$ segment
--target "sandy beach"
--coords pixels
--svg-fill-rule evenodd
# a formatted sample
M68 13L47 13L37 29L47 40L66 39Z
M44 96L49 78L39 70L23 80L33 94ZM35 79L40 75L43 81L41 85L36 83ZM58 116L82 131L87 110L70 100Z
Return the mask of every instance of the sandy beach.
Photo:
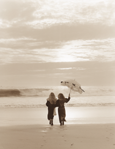
M72 148L77 149L75 148L83 149L87 149L91 148L96 149L114 149L115 147L115 126L110 124L104 125L98 125L91 124L93 125L89 125L83 124L85 125L68 125L62 126L56 125L52 127L53 126L43 125L34 125L7 127L1 127L0 130L0 149L33 149L31 148L38 149L54 149L52 148L59 149L63 149L67 148L68 149Z
M76 113L79 113L79 116L76 114L72 118L68 113L76 110L73 108L67 107L67 121L64 126L60 126L58 120L58 116L55 117L53 126L50 126L46 118L47 109L45 108L38 108L40 109L32 108L6 108L0 109L0 143L0 149L54 149L52 148L59 149L63 149L67 148L68 149L72 148L77 149L75 148L82 149L87 149L91 148L96 149L115 149L115 125L114 121L110 121L109 117L105 114L105 118L104 115L104 111L107 111L107 108L98 108L98 118L96 113L97 109L86 107L88 108L81 107L83 108L77 108L77 112ZM114 107L110 107L112 108L108 108L109 114L109 115L115 113L114 111ZM89 112L93 114L94 119L92 119L91 114L89 117L84 115L84 117L80 114L87 113L86 115L89 115ZM111 120L114 116L114 114L112 118L111 116ZM84 108L84 113L83 111ZM100 114L100 119L99 117Z

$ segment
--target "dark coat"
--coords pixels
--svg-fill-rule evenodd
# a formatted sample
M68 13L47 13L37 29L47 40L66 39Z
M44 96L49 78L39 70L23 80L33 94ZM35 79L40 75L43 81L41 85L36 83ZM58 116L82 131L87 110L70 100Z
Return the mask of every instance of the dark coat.
M53 119L54 115L53 114L55 106L56 105L52 104L48 101L47 100L46 105L48 108L48 112L47 116L48 120Z
M65 122L66 112L65 108L64 103L67 103L70 99L70 97L67 97L69 98L65 98L64 100L59 100L59 98L56 102L56 105L54 106L58 107L59 123L60 122L61 123L62 118Z

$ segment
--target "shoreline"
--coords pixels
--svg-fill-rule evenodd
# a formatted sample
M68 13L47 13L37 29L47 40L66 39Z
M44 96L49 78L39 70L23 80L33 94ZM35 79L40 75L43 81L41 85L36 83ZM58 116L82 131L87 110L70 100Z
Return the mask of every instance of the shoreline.
M66 107L66 120L65 125L74 124L110 124L114 124L115 122L115 107L110 106L108 107ZM8 107L10 108L0 108L0 126L4 126L19 125L37 125L35 124L42 125L46 125L49 123L47 119L47 107L33 108L12 108ZM59 124L58 113L57 108L56 110L56 116L54 116L54 125L61 125Z

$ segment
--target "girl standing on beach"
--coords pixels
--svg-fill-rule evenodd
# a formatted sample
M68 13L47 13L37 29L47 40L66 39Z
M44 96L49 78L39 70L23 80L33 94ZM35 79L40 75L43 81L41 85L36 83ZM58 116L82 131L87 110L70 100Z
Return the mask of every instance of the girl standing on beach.
M58 100L56 102L56 107L58 107L58 113L60 125L64 125L64 121L67 121L65 120L66 114L64 103L67 103L70 99L70 93L68 97L69 98L65 98L63 94L61 93L59 93L58 96Z
M48 99L47 100L46 105L48 108L48 113L47 117L49 121L49 124L52 125L53 125L53 119L55 114L56 116L55 111L55 105L57 100L54 93L52 92L51 92Z

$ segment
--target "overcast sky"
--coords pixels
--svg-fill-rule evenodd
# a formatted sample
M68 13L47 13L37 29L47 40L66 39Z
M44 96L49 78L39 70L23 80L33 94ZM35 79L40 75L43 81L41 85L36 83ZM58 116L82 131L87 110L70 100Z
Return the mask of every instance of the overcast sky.
M32 87L45 86L60 85L60 81L65 79L72 78L77 80L82 86L87 85L115 85L115 0L0 0L0 86L21 86Z

